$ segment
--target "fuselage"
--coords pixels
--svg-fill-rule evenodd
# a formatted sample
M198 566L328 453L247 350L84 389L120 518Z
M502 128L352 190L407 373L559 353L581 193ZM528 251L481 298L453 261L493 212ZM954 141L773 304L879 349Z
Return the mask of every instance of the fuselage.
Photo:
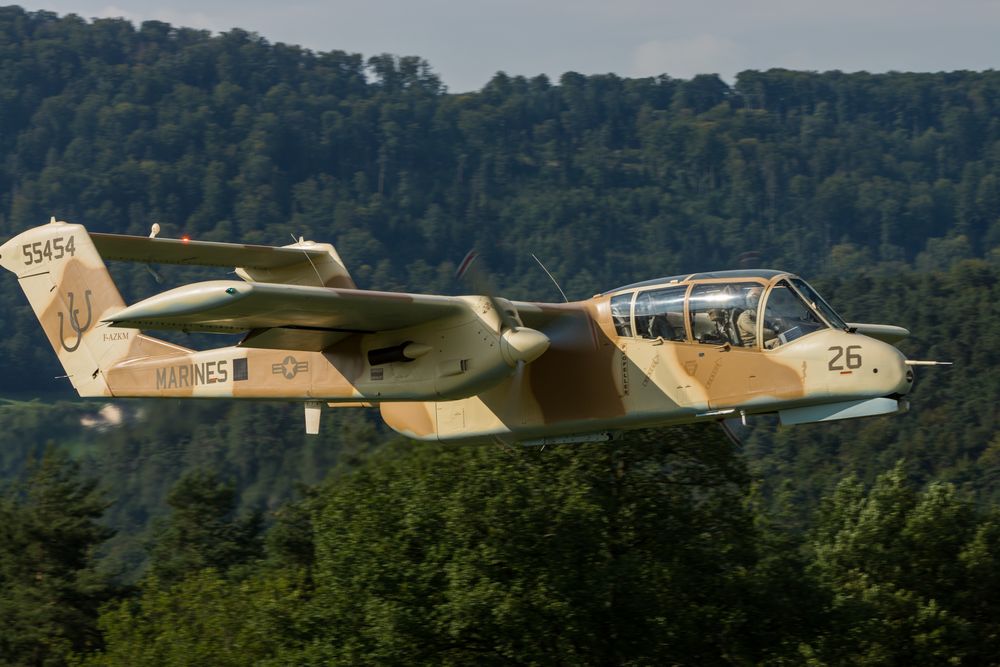
M899 399L909 391L912 376L901 353L890 344L850 331L826 304L819 306L798 278L781 272L725 272L654 281L617 290L583 301L565 304L508 303L524 324L550 335L552 347L531 363L512 363L502 357L500 321L487 299L472 297L476 314L399 330L353 335L322 351L309 351L234 347L125 361L106 373L114 396L146 396L268 398L326 402L332 406L361 403L379 406L386 422L400 433L421 440L465 441L492 438L526 440L718 419L733 414L773 413L826 404L843 404L880 398ZM746 294L759 288L758 315L748 326ZM424 352L416 359L405 358L401 350L416 342Z
M471 441L493 438L542 441L577 434L721 419L734 414L778 413L811 422L808 406L849 406L874 399L899 399L908 392L913 378L901 353L890 344L853 332L809 286L793 275L774 271L704 273L629 286L587 300L564 304L498 302L527 329L541 331L552 340L550 348L530 363L515 362L503 355L503 327L492 303L483 297L466 297L472 306L467 314L403 329L354 334L321 351L266 349L239 346L120 362L106 373L114 396L147 396L263 398L324 402L332 406L365 404L379 407L386 422L398 432L420 440ZM419 349L420 354L410 359L403 350Z
M462 440L494 437L539 441L572 434L721 419L734 414L784 413L820 405L848 406L873 399L891 399L893 405L910 390L912 375L902 354L890 344L851 331L826 304L816 305L817 295L789 273L764 271L699 274L630 286L572 304L515 304L526 324L557 331L551 350L489 389L471 397L451 401L381 404L383 417L397 431L419 439ZM744 294L757 286L762 292L753 343L740 336L738 320L747 309ZM577 322L564 332L559 332L559 322Z

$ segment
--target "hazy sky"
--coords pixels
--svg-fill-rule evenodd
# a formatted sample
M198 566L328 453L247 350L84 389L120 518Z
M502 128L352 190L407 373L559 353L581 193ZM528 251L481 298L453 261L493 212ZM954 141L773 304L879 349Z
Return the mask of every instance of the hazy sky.
M137 22L155 18L175 25L222 31L237 27L256 32L273 42L295 43L317 51L340 49L369 56L384 52L424 57L453 93L480 89L496 71L532 76L544 72L554 79L567 70L587 74L612 72L629 77L662 74L685 79L699 73L718 73L729 81L740 70L779 67L810 70L925 71L996 68L1000 59L1000 0L743 0L506 0L491 2L480 0L218 0L212 3L180 0L165 4L132 0L116 0L113 5L94 0L34 0L21 6L86 17L124 17Z

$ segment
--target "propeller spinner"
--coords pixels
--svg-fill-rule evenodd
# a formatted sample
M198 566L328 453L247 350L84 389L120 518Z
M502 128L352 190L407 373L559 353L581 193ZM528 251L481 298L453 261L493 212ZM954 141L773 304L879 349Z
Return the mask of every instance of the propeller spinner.
M550 347L551 341L544 333L521 325L517 318L517 312L513 304L497 297L489 281L474 263L479 253L472 249L461 262L455 276L458 280L468 276L476 290L484 294L499 319L501 339L500 340L501 352L506 363L512 367L517 366L518 362L529 363L537 359Z

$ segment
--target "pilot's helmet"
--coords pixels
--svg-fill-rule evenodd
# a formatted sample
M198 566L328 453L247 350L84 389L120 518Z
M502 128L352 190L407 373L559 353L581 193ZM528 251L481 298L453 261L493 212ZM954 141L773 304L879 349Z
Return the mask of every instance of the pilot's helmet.
M752 287L747 291L745 299L748 309L753 310L757 309L763 291L761 287Z

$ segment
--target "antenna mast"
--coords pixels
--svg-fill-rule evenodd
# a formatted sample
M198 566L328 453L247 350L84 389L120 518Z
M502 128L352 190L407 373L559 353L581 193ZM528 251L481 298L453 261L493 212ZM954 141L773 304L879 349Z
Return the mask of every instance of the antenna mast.
M531 255L539 265L552 281L563 298L565 302L569 303L569 300L556 280L552 274L548 270L537 256L532 252Z

